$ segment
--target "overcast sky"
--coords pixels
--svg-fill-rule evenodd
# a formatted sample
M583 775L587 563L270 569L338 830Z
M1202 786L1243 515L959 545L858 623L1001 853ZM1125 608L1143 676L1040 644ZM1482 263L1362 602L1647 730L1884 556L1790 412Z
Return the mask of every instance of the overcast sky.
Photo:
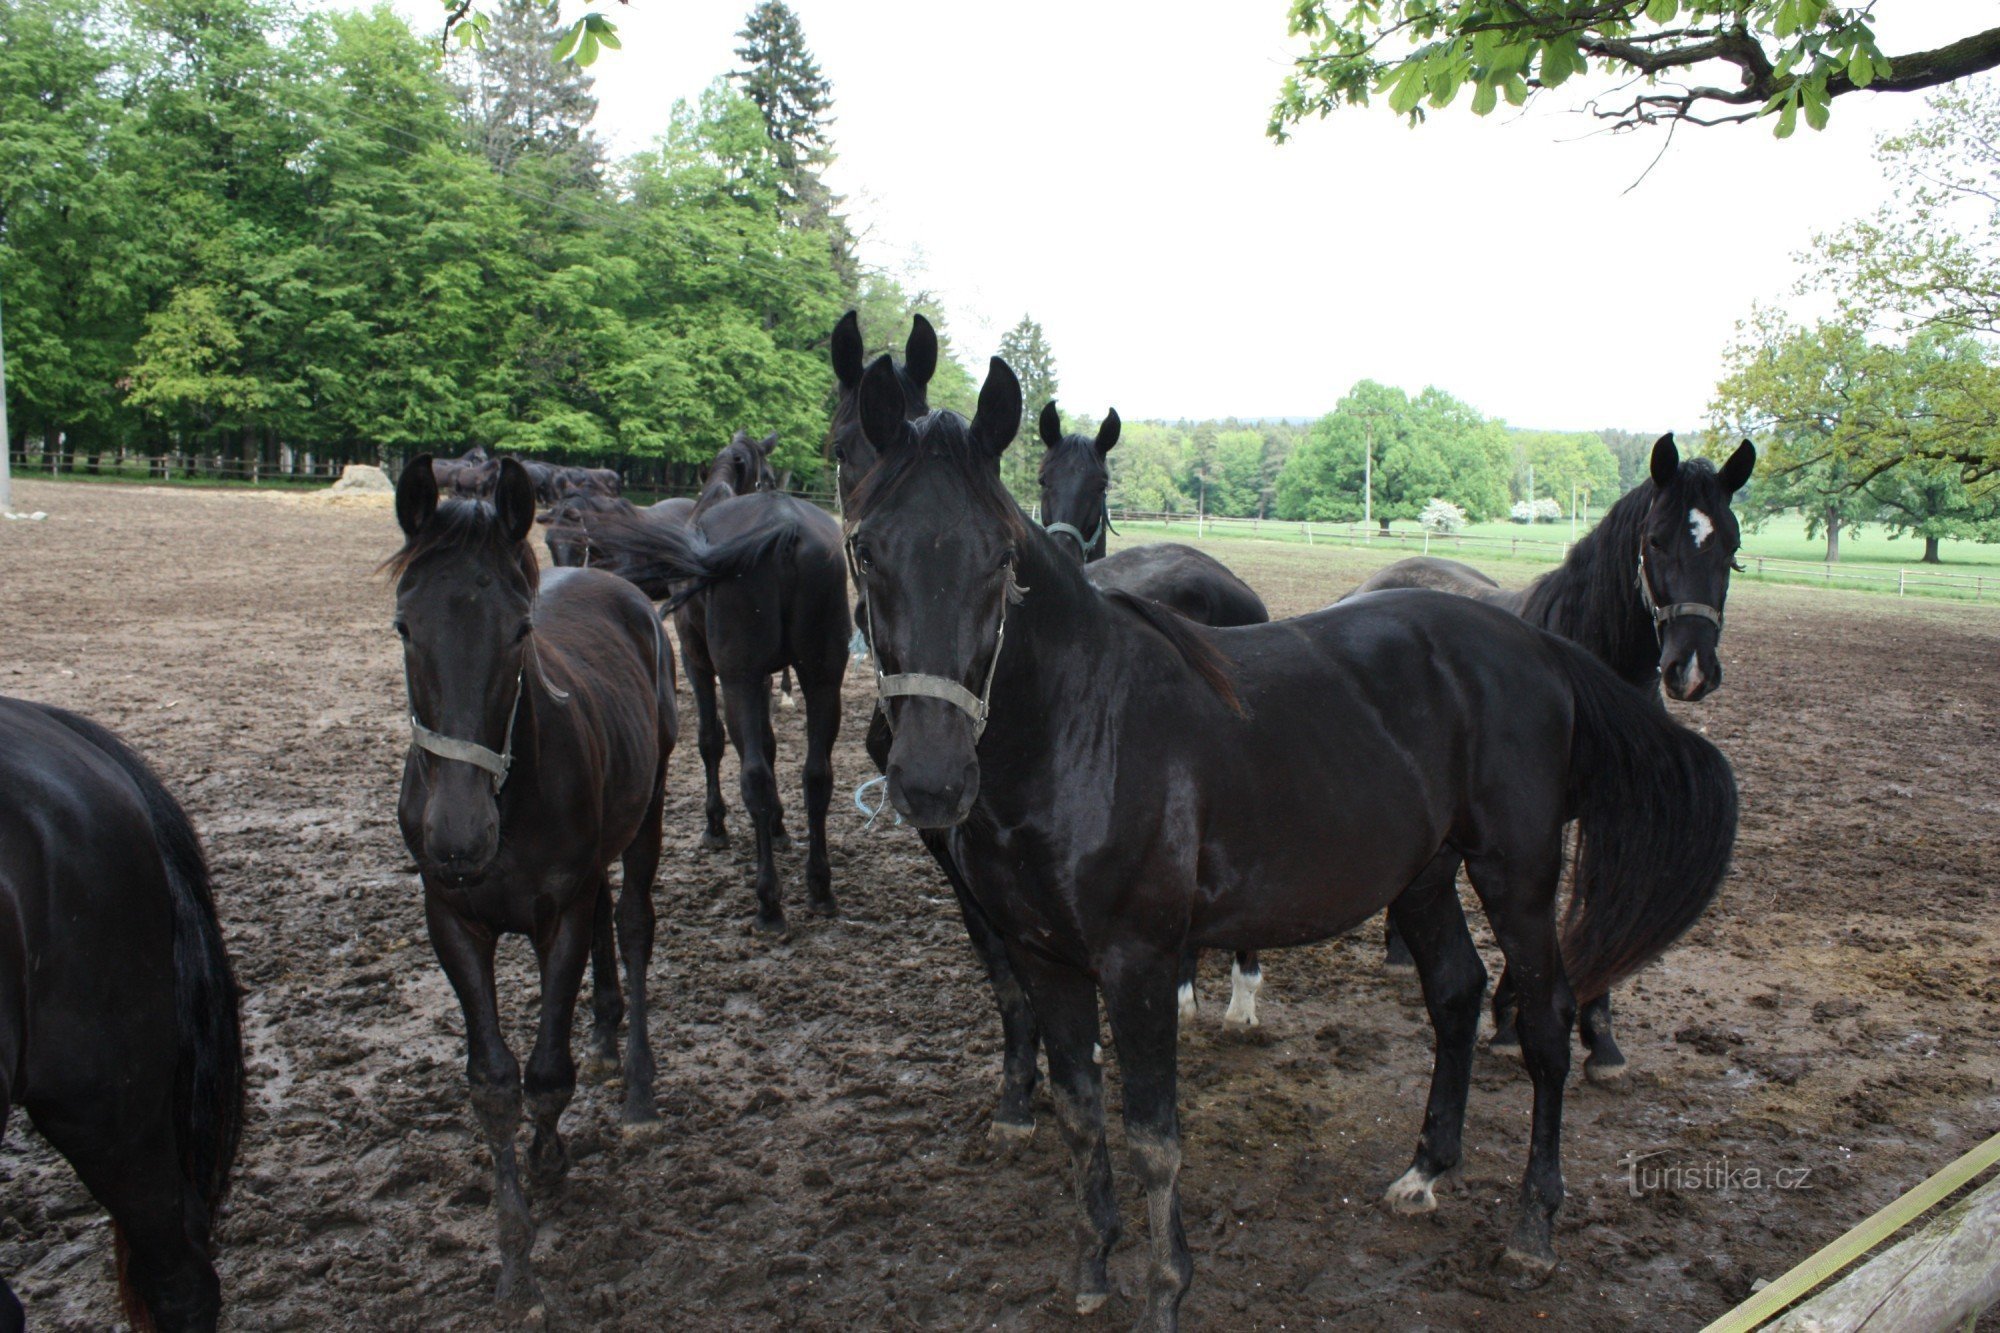
M1723 346L1754 300L1787 297L1797 252L1815 230L1872 210L1888 193L1872 154L1875 139L1921 112L1920 96L1859 94L1836 101L1829 130L1774 141L1767 124L1681 131L1658 165L1630 192L1662 145L1659 134L1595 135L1574 85L1544 96L1525 113L1475 118L1460 103L1415 130L1382 107L1344 110L1277 147L1263 132L1287 63L1284 0L1230 0L1211 4L1020 0L1004 5L928 0L791 0L835 92L837 163L829 176L864 234L863 259L895 271L910 269L942 299L962 358L979 367L1022 313L1042 321L1055 352L1065 405L1141 418L1319 415L1364 376L1416 390L1433 383L1516 426L1690 430L1702 422ZM748 0L640 0L606 5L625 42L596 63L600 132L616 154L644 147L664 126L670 106L728 70ZM1992 21L1992 0L1882 0L1878 34L1891 52L1953 39ZM403 0L414 21L436 26L431 3Z

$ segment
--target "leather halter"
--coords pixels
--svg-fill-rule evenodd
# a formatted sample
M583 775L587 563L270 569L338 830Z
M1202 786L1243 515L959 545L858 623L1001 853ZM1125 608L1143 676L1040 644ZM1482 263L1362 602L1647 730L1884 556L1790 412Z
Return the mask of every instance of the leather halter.
M443 759L469 763L489 773L496 796L503 787L512 764L515 725L525 685L525 663L517 675L516 693L509 713L502 749L498 752L478 743L441 734L423 726L413 709L410 715L412 741L419 749ZM567 703L571 696L569 692L558 689L549 681L540 660L538 646L531 634L528 649L533 655L538 677L556 703Z
M975 745L983 735L988 723L990 698L1004 641L1007 607L1012 590L1012 573L1009 569L1009 590L1003 592L994 649L984 683L979 693L974 693L956 679L927 673L903 673L885 674L882 669L879 642L873 621L872 602L863 588L861 592L863 612L868 624L868 639L874 670L878 703L893 732L894 724L886 703L892 697L926 697L939 699L958 707L972 719ZM855 559L851 539L847 547L850 566L858 577L860 566Z
M1705 619L1715 624L1719 632L1723 623L1723 615L1719 609L1697 602L1679 602L1662 605L1657 600L1651 587L1646 565L1645 552L1642 544L1637 563L1637 583L1642 602L1652 622L1657 641L1661 636L1665 626L1674 619L1683 618Z
M1103 538L1109 525L1108 496L1100 507L1099 520L1096 529L1087 536L1075 525L1066 522L1044 523L1044 530L1052 535L1060 534L1069 536L1078 543L1082 557L1088 561L1089 554Z

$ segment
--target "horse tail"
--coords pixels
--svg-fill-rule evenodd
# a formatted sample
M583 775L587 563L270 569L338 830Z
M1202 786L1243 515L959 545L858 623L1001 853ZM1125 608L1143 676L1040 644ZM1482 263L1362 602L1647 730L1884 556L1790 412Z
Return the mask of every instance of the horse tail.
M239 1012L239 993L216 914L210 877L200 843L187 815L150 767L111 732L89 720L62 710L51 710L60 721L118 762L145 801L173 904L173 966L177 1031L177 1059L172 1109L184 1176L201 1201L211 1224L225 1196L240 1142L244 1103L244 1065ZM134 1329L151 1329L152 1320L125 1279L129 1250L121 1233L115 1244L121 1293Z
M1576 702L1571 749L1571 798L1580 826L1579 853L1561 940L1565 965L1579 1003L1591 1002L1654 959L1697 921L1716 896L1729 869L1738 816L1737 788L1730 764L1710 741L1674 720L1657 701L1629 685L1581 649L1562 642L1558 656Z
M784 514L741 535L713 543L691 526L650 522L636 516L609 515L589 525L588 541L593 563L632 582L669 612L716 584L745 573L769 558L788 556L799 540L799 526L793 515Z

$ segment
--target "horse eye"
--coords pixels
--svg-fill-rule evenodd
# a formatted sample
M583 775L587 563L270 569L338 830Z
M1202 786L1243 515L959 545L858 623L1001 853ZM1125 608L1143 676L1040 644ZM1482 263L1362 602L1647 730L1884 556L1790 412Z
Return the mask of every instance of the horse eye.
M998 568L1007 569L1015 563L1016 553L1014 549L1010 547L1001 553Z
M856 560L864 572L873 572L875 567L871 552L866 547L856 546L854 552Z
M1648 538L1650 548L1656 551L1663 551L1667 548L1665 541L1657 535L1653 535Z
M394 628L399 637L406 641L409 639L409 626L404 622L399 620L394 623Z
M836 445L833 452L836 462L844 464L847 460L844 445Z
M532 622L528 621L524 621L519 626L514 637L514 642L518 643L526 639L530 633L532 628Z

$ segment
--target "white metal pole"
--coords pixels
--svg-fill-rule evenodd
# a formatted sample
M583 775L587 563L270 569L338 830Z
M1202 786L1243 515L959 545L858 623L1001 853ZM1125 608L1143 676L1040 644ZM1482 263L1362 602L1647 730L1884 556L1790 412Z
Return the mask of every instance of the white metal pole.
M1364 418L1364 529L1372 523L1372 427Z
M12 514L11 469L11 436L7 425L4 336L3 319L0 319L0 515Z

